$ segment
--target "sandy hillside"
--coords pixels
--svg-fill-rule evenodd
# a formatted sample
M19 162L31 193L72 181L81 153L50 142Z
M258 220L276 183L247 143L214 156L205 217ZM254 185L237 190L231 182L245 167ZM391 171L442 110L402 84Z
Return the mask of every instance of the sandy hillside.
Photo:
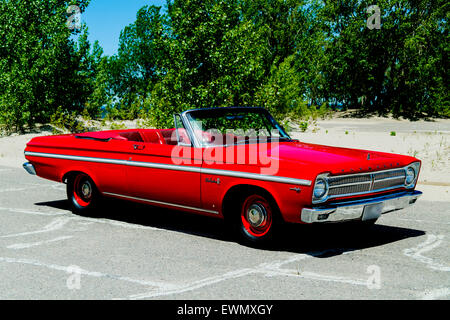
M427 198L438 201L450 201L450 120L422 121L412 122L408 121L374 117L369 119L339 118L324 120L310 121L304 133L297 125L291 125L290 132L291 136L302 141L312 143L395 153L415 156L422 161L422 169L418 188L425 192ZM24 161L23 151L27 142L34 137L42 135L50 135L51 131L47 129L36 133L21 135L16 135L0 138L0 166L13 167L21 167ZM134 127L135 123L120 123L125 127Z
M39 136L47 135L51 135L53 133L51 131L41 130L39 132L35 133L20 135L15 134L10 136L0 137L0 166L13 167L22 167L22 165L26 160L24 157L24 150L27 143L33 138Z
M298 126L293 126L290 132L291 136L304 142L377 151L410 155L420 159L422 163L418 189L424 192L424 198L436 201L450 201L450 120L422 121L411 122L407 121L374 117L369 119L339 118L309 122L306 131L302 132Z

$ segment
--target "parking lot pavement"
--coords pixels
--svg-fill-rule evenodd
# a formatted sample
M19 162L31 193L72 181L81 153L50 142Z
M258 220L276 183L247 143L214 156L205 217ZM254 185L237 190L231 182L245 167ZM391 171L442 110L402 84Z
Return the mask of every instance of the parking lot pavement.
M314 226L286 226L282 236L277 243L263 250L244 246L233 239L219 220L113 200L102 211L99 218L75 216L68 209L64 185L31 176L21 169L0 167L0 299L256 299L450 299L450 261L449 257L450 203L420 200L411 208L381 217L375 226L366 232L359 232L355 228L340 225Z

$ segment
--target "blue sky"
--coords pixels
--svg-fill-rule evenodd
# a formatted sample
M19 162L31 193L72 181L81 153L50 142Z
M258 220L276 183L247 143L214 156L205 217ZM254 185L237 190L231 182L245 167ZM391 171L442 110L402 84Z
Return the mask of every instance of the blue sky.
M136 14L139 9L146 5L154 5L164 7L166 3L166 0L91 0L91 1L87 9L82 15L82 22L87 24L89 31L89 39L92 44L97 39L104 50L105 55L112 55L117 53L120 31L126 26L132 23L136 20Z

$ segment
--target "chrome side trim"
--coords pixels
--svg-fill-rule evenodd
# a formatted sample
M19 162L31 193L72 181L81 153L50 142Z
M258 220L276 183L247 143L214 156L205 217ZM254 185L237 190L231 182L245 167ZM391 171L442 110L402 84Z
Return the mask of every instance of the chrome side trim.
M274 182L307 186L311 186L312 182L309 180L299 179L286 177L274 176L236 171L213 169L204 168L198 167L166 164L123 160L78 156L55 154L32 152L25 152L25 156L29 156L69 160L102 163L122 165L141 167L189 172L194 172L198 173L233 177L265 181Z
M36 152L24 152L25 156L30 156L48 158L79 161L91 162L104 163L112 164L127 165L128 161L124 160L112 159L103 158L99 158L80 156L65 155L59 154L40 153Z
M302 209L301 214L301 221L305 223L314 223L337 222L362 219L365 207L369 205L379 205L380 208L379 215L394 211L400 210L410 206L415 203L418 198L423 194L419 191L409 192L404 192L361 200L354 200L336 204L319 207L307 208Z
M187 206L171 203L153 200L146 199L142 198L134 197L118 194L106 192L103 192L104 196L105 195L122 198L131 200L135 200L145 202L152 204L170 206L176 208L193 210L195 211L209 213L217 215L220 213L217 211L209 210L193 207Z
M227 176L234 177L250 179L282 183L299 185L306 186L311 186L312 182L308 180L276 176L265 175L261 174L241 172L237 171L222 170L202 168L201 173L207 174Z
M142 167L158 169L163 169L177 171L193 172L197 173L201 173L201 167L186 166L155 163L144 162L134 161L125 161L125 165L137 167Z

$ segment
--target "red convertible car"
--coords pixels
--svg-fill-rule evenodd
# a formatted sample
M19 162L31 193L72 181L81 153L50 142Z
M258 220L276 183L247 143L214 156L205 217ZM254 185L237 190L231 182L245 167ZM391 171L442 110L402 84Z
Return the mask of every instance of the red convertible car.
M361 221L361 225L374 223L382 214L405 208L413 204L422 193L415 190L421 164L418 159L408 156L311 144L292 139L265 109L254 107L232 107L189 110L174 116L175 129L140 129L93 132L33 138L26 146L25 155L28 162L23 165L27 171L40 177L67 184L67 194L75 214L95 214L101 199L112 197L226 219L245 241L260 243L269 240L281 222L308 224L348 221Z

